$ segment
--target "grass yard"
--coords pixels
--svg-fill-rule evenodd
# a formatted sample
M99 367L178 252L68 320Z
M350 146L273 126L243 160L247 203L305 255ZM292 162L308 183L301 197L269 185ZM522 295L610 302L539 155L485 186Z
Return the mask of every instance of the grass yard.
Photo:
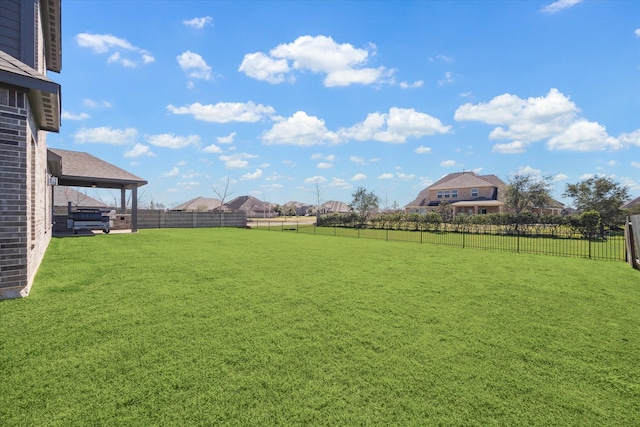
M619 426L638 425L640 408L640 274L624 263L496 252L365 239L351 239L234 229L172 229L52 240L29 298L0 302L0 426L137 426L292 425Z

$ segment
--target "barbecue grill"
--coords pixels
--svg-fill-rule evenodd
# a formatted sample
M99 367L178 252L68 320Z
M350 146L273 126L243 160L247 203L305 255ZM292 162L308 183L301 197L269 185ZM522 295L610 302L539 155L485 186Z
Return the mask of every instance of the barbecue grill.
M110 233L109 216L104 214L100 209L94 209L80 208L70 214L72 223L71 227L75 235L80 230L91 230L102 229L104 233Z

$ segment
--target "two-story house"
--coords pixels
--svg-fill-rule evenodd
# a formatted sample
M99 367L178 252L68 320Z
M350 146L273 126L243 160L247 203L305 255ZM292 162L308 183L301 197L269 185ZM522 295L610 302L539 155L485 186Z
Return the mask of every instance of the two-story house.
M436 211L439 206L445 202L451 207L454 215L459 213L472 214L501 213L505 210L504 195L504 189L508 185L495 175L480 175L467 171L448 174L420 192L415 200L405 206L405 213L424 213Z
M27 295L50 240L52 231L52 180L48 169L46 139L46 132L58 132L60 127L60 85L47 78L47 71L61 72L61 11L60 0L1 0L0 5L0 299L18 297Z

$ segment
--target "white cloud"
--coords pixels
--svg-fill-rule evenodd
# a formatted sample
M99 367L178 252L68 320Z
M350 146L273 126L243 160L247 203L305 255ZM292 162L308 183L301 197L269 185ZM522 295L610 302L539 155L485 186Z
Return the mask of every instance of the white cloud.
M344 189L352 188L351 187L346 180L339 178L334 177L330 183L329 186Z
M568 176L564 174L557 174L551 179L555 182L558 182L567 180L568 178Z
M529 166L526 166L518 168L517 173L521 175L529 175L534 177L538 177L542 176L542 171L538 169L533 168Z
M438 81L438 84L439 86L450 85L454 83L454 80L451 72L450 71L446 71L448 72L445 72L444 78Z
M619 136L619 140L623 145L627 146L631 145L640 146L640 129L637 130L630 133L624 133Z
M427 154L431 152L433 148L424 146L421 145L414 150L416 154Z
M135 61L125 58L124 59L120 53L121 52L116 52L109 56L107 63L119 63L125 67L130 68L134 68L138 65Z
M351 156L349 159L351 162L362 165L366 164L366 160L363 158L356 156Z
M263 173L261 169L255 169L257 170L253 173L248 173L243 175L240 180L254 180L259 178L262 177Z
M96 54L103 54L112 52L108 59L108 63L116 62L121 64L126 67L136 67L141 62L147 64L156 61L151 53L143 49L136 47L126 40L109 34L100 34L80 33L75 36L76 41L79 46L89 48ZM136 54L140 57L132 59L123 55Z
M328 87L337 86L347 86L353 84L367 84L380 83L393 74L393 70L388 70L383 67L371 68L365 66L371 56L375 56L375 45L370 44L367 49L359 49L348 43L338 44L330 37L321 35L313 37L306 35L297 38L294 42L279 45L270 51L268 55L262 52L251 53L245 55L239 70L250 77L276 84L284 81L293 70L309 70L316 73L325 75L324 85Z
M276 124L262 135L263 142L268 145L276 144L306 146L319 145L327 143L335 143L339 142L339 138L337 134L327 130L324 121L314 116L308 116L304 111L298 111L292 116Z
M404 81L398 84L402 89L406 89L419 88L423 86L424 85L424 81L422 80L418 80L412 83L409 83L405 81Z
M583 0L559 0L555 2L544 6L541 10L543 12L552 14L571 7L581 2Z
M589 122L585 120L581 120L575 122L559 134L549 139L547 146L551 150L567 150L588 152L593 151L600 151L608 149L617 149L621 148L620 142L607 134L605 127L595 122Z
M376 178L381 179L393 179L394 175L393 173L383 173Z
M605 127L596 122L592 122L580 117L580 111L574 103L556 89L551 89L547 95L542 97L522 99L515 95L505 94L493 98L489 103L465 104L457 109L454 118L459 121L478 121L497 126L489 133L489 138L493 140L508 139L512 142L495 145L492 151L502 153L523 153L529 144L547 139L548 150L596 151L620 149L635 144L640 145L640 130L627 134L621 134L619 138L611 137L606 131Z
M240 169L249 167L249 163L246 159L256 158L258 156L245 153L237 153L232 155L224 155L219 157L220 160L224 162L227 169Z
M322 169L328 169L333 167L334 166L330 163L325 162L321 162L317 164L317 168Z
M180 107L176 107L170 104L166 108L175 115L192 115L195 119L210 122L223 123L234 122L256 122L262 119L266 116L272 115L276 112L273 107L257 104L250 101L246 103L233 103L221 102L214 105L210 104L204 105L197 102L187 106Z
M146 138L149 143L156 146L174 149L178 149L186 147L190 145L199 145L200 141L200 137L198 135L180 136L176 136L172 134L160 134L156 135L147 135Z
M233 143L234 139L236 135L236 132L233 132L229 134L230 135L220 137L216 137L217 142L221 144L229 144Z
M192 19L182 21L183 24L197 29L201 29L206 25L210 24L213 21L211 16L206 16L204 17L196 17Z
M401 180L406 181L410 181L416 178L415 174L409 174L401 173L397 173L396 176Z
M370 113L364 121L349 128L344 128L339 131L340 136L348 139L352 139L360 141L371 140L393 143L405 143L408 138L418 138L433 135L437 133L445 134L450 132L452 126L446 126L438 119L427 114L415 111L414 109L407 109L392 107L388 113Z
M84 106L92 108L110 108L112 104L106 101L100 101L100 102L90 99L83 99L82 102Z
M179 173L179 168L177 167L173 167L171 170L162 174L163 177L167 177L168 178L177 176Z
M202 149L202 152L212 154L218 154L223 152L223 150L219 147L214 144L212 144Z
M640 28L639 28L635 30L634 33L636 36L640 37Z
M441 161L440 166L443 167L449 168L456 167L459 165L453 160L447 160L442 162Z
M113 129L109 127L99 127L95 128L81 128L73 135L75 142L79 144L88 143L102 143L114 145L122 145L134 143L137 135L137 130L133 128L119 129Z
M449 63L453 62L455 60L451 57L449 57L442 54L438 54L435 58L430 57L429 60L430 62L439 61Z
M278 84L283 82L287 78L290 68L286 59L274 59L261 52L246 54L241 64L237 70L244 73L248 76L261 81L266 81L273 84Z
M500 153L505 154L515 154L524 153L528 144L521 141L513 141L513 142L501 144L495 144L492 149L492 152Z
M632 161L631 164L632 167L636 168L640 168L640 162L636 161Z
M153 157L157 156L152 152L150 151L150 147L142 144L136 143L132 149L124 153L124 158L133 158L145 156Z
M311 184L319 183L319 184L327 182L327 180L325 177L321 176L314 176L304 180L304 183Z
M365 174L359 173L355 175L350 179L355 182L364 180L368 177Z
M83 113L76 114L63 110L61 114L61 118L63 119L77 121L81 121L90 118L90 115L86 113L82 112Z
M606 164L611 167L613 167L617 165L617 162L615 160L611 160L606 163Z
M189 77L207 80L211 80L211 68L199 54L189 51L184 51L181 55L177 56L177 60L181 68Z

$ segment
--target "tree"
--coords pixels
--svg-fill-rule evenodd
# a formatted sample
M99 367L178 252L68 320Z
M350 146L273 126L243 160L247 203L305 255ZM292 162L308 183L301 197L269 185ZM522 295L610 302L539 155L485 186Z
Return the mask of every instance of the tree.
M514 210L517 217L523 211L530 211L535 207L542 208L548 205L552 199L550 195L551 190L550 177L546 176L540 178L527 174L521 174L517 173L512 176L506 189L505 194L505 201L506 205Z
M225 200L229 197L234 193L229 191L229 186L231 181L230 179L230 175L228 174L225 181L221 187L213 186L212 187L213 192L217 195L221 202L219 209L221 222L220 225L222 227L224 226L224 222Z
M379 197L372 192L368 192L364 187L358 187L352 195L352 201L350 206L358 215L361 224L365 224L374 213L378 210L380 202Z
M562 196L572 198L576 209L583 212L594 210L598 212L600 216L600 232L601 238L604 234L604 226L614 227L622 222L623 218L623 212L621 208L626 200L630 198L627 186L623 186L607 177L592 177L574 184L567 184L565 191Z

